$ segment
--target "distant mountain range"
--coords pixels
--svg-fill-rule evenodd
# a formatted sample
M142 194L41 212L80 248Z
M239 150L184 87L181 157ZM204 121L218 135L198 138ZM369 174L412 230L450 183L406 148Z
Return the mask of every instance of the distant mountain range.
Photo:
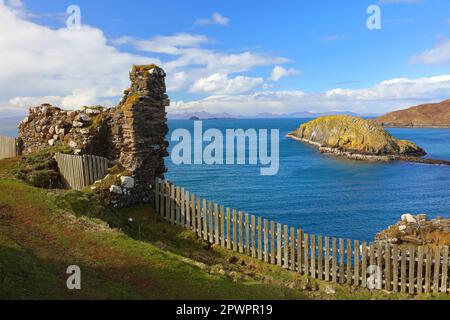
M234 115L227 113L212 113L204 111L199 112L173 113L168 114L169 120L200 120L223 119L281 119L290 118L294 119L299 118L315 118L328 115L340 115L344 114L362 117L376 117L380 114L360 114L349 111L339 111L323 113L305 112L300 112L280 114L268 113L261 113L253 116L239 115Z

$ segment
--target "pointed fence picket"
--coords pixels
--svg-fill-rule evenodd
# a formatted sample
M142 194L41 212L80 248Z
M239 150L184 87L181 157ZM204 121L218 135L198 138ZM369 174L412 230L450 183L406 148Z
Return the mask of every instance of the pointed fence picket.
M308 234L301 230L271 221L214 203L176 187L172 183L158 179L155 188L155 205L157 213L165 220L191 230L201 239L228 249L295 272L317 279L354 286L366 287L370 289L374 289L413 294L430 293L449 293L449 247L404 246L386 243L380 243L368 245L364 242L319 235Z

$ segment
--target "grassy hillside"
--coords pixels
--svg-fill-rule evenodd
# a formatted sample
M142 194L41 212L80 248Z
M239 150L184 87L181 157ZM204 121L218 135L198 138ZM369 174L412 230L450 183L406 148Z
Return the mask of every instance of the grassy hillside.
M51 191L34 187L17 180L11 173L16 165L16 160L2 160L0 167L0 299L218 299L385 299L412 298L381 292L371 293L367 290L336 286L323 282L309 281L303 276L261 263L253 259L231 253L218 247L211 247L195 238L193 233L167 224L159 219L149 207L145 206L119 211L112 211L106 208L94 194L69 191ZM66 287L66 268L70 265L79 265L82 272L82 291L69 291Z

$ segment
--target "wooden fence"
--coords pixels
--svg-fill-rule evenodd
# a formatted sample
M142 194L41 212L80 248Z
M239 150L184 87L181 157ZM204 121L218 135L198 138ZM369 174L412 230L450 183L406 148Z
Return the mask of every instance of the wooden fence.
M410 294L433 293L449 293L449 247L436 248L385 244L370 244L363 242L318 235L307 234L301 230L228 208L190 193L166 181L158 180L155 187L155 204L157 213L171 223L192 230L198 237L236 252L318 279L337 283Z
M61 176L65 187L71 189L80 190L92 184L106 175L108 170L108 159L102 157L90 155L71 155L58 153L55 156Z
M16 138L4 136L0 136L0 159L4 159L9 158L16 157L19 153L18 147L18 143Z

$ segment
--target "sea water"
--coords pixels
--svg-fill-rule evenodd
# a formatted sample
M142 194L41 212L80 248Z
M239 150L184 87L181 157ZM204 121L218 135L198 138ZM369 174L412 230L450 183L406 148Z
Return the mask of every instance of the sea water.
M245 119L240 120L213 120L203 121L203 129L216 128L224 132L228 129L280 129L280 172L274 176L260 176L260 166L224 165L174 165L169 156L166 160L168 171L166 178L189 191L226 206L303 229L305 232L368 241L373 240L376 233L397 222L404 213L426 213L431 218L439 216L450 218L450 166L442 166L399 162L389 163L371 163L341 159L318 153L317 148L286 138L286 134L311 119ZM450 129L397 129L388 129L396 138L412 140L427 150L430 158L450 160ZM17 121L4 121L0 122L0 135L17 136ZM169 127L168 141L174 129L183 128L193 131L194 122L186 120L170 120Z
M427 213L430 218L438 216L450 218L450 166L442 166L399 162L387 163L371 163L341 159L319 153L316 147L308 145L286 138L287 134L309 119L251 119L247 120L213 120L203 121L204 130L216 128L225 132L226 129L280 129L280 172L274 176L261 176L259 166L219 165L174 165L168 157L166 163L169 170L165 177L187 190L224 205L303 229L306 232L369 241L375 237L376 233L397 222L404 213ZM388 129L396 138L412 140L429 152L428 157L450 160L450 129ZM183 120L169 121L170 132L168 136L169 140L172 131L178 128L193 130L193 121Z

